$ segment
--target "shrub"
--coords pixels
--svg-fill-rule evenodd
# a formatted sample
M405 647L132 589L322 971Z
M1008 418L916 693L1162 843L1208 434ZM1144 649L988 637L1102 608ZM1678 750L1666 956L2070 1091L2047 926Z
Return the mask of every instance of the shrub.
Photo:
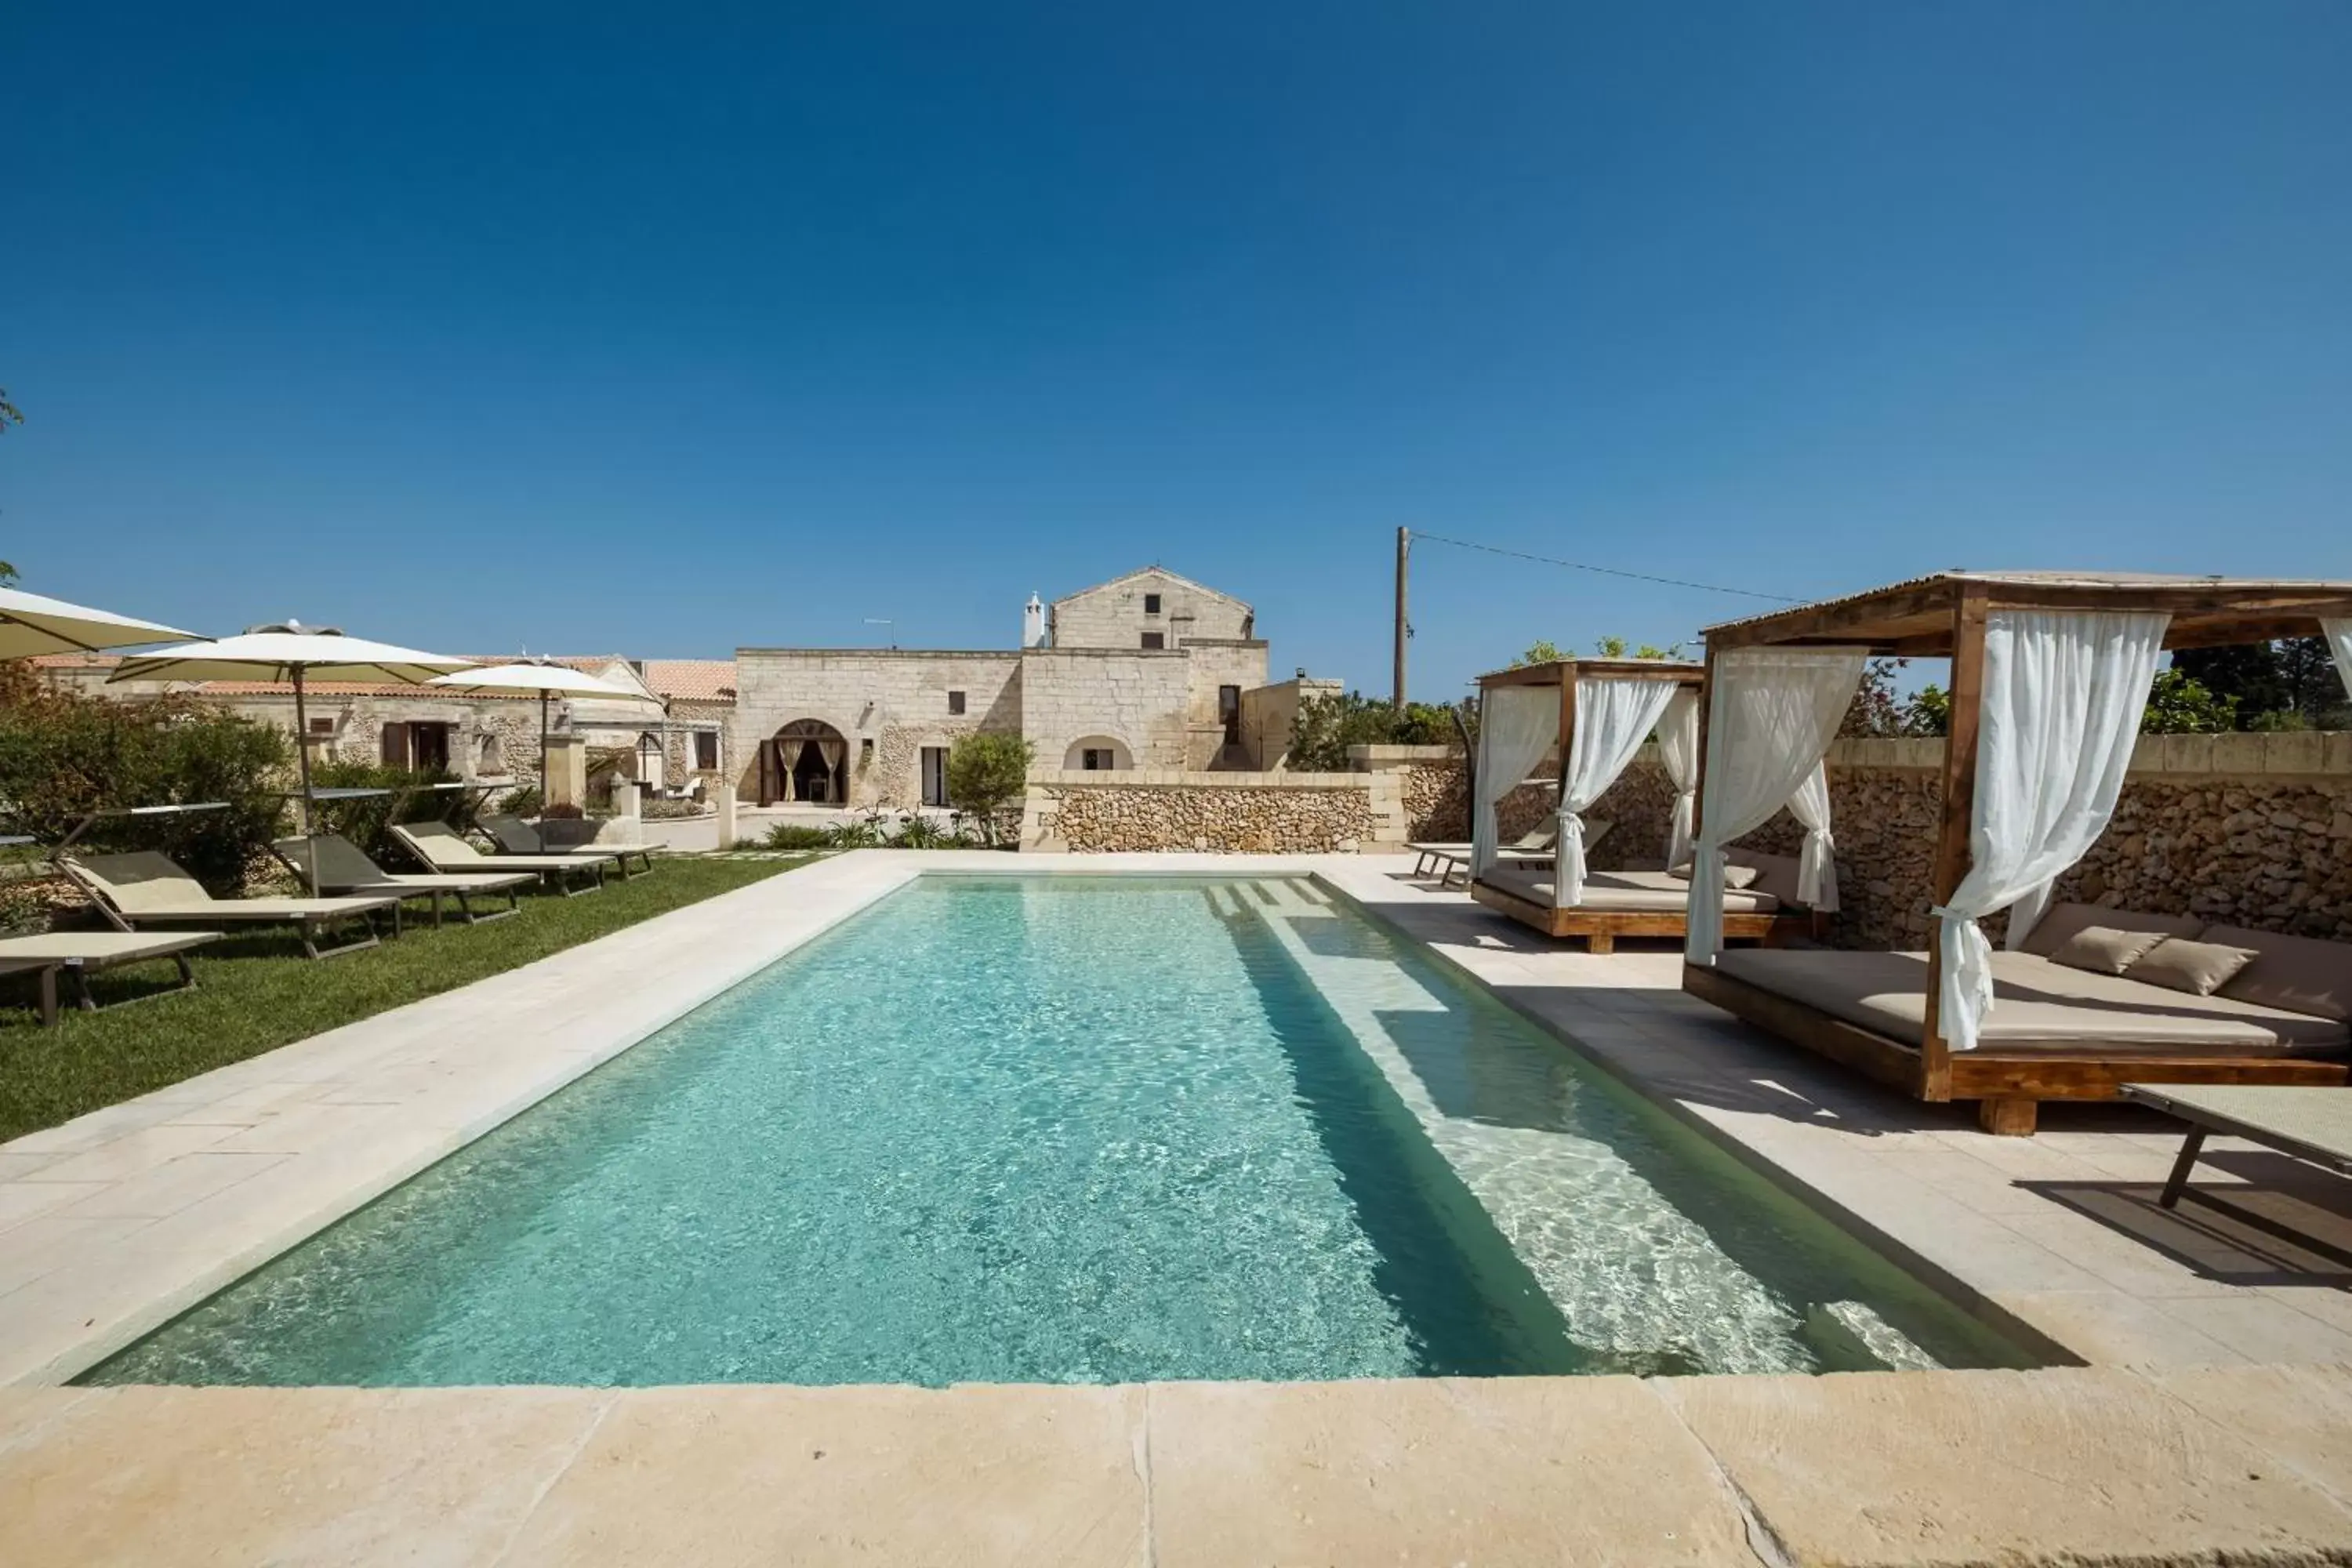
M528 818L541 815L544 804L542 792L537 784L518 786L499 799L498 809L501 814Z
M984 731L964 735L952 744L946 767L949 802L980 823L988 844L996 844L1000 837L999 814L1009 802L1021 798L1035 752L1032 743L1015 734Z
M284 792L291 785L291 751L284 735L274 728L185 696L127 701L18 688L0 709L0 808L15 828L53 846L92 809L223 801L228 809L184 816L100 820L77 844L95 851L153 847L170 855L217 895L236 893L286 820Z
M1289 750L1290 766L1303 771L1334 773L1349 771L1350 746L1382 744L1431 745L1458 743L1454 710L1439 705L1410 703L1401 714L1389 702L1352 693L1307 699L1300 704L1294 721Z
M779 823L771 827L764 840L764 847L774 850L803 851L833 847L833 840L829 829L808 825L791 823Z
M582 806L574 803L557 803L541 807L537 815L540 820L554 820L575 821L584 820L586 814Z
M2193 677L2178 668L2167 668L2157 672L2140 728L2143 733L2208 733L2231 731L2236 725L2238 698L2217 696Z

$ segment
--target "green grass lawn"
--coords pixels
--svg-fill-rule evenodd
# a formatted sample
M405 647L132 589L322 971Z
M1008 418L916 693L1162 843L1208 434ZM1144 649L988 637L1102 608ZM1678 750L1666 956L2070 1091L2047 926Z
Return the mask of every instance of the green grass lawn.
M404 934L374 949L315 962L305 959L291 932L262 931L231 935L192 954L198 988L92 1015L68 1009L56 1029L39 1027L31 984L13 976L0 986L0 1142L337 1026L514 968L656 916L759 881L803 863L804 859L701 859L668 856L625 882L608 877L604 891L574 898L525 893L519 915L476 926L429 924L429 901L411 901ZM93 988L101 1004L159 989L178 978L168 963L154 963L98 976Z

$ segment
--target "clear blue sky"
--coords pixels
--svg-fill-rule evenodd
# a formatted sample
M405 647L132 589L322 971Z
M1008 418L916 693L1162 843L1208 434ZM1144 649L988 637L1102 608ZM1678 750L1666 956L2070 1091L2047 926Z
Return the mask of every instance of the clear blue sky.
M0 377L28 421L0 439L0 549L35 588L217 632L289 615L428 647L721 655L739 644L859 644L888 616L908 646L1007 646L1032 588L1050 597L1153 560L1253 600L1276 661L1385 688L1392 528L1801 596L1951 565L2070 565L2352 575L2352 4L2333 0L1896 3L961 5L115 7L24 0L0 37ZM1429 544L1417 556L1415 694L1444 697L1538 637L1668 639L1759 604L1485 558Z

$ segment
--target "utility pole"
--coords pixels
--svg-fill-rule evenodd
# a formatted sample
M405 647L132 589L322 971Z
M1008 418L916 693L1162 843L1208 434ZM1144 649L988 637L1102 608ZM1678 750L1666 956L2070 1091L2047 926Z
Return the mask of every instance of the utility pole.
M1407 700L1407 656L1406 646L1410 632L1407 617L1407 597L1410 538L1409 529L1400 526L1397 531L1394 602L1392 708L1400 714L1405 710Z

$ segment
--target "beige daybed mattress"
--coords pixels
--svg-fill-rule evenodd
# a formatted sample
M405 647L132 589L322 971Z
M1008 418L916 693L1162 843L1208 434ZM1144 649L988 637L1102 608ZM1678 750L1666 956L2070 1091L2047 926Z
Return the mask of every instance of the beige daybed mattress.
M1981 1046L2015 1050L2022 1041L2053 1054L2118 1044L2150 1052L2203 1053L2219 1049L2240 1055L2320 1055L2342 1050L2352 1038L2347 1023L2218 995L2201 996L2054 963L2038 953L2001 950L1993 953L1997 1001L1980 1033ZM1927 962L1924 952L1732 949L1721 953L1717 965L1723 973L1916 1047L1923 1037Z
M1686 910L1690 886L1688 880L1660 871L1592 872L1586 876L1582 898L1574 909L1602 913L1681 913ZM1481 882L1546 907L1552 902L1554 883L1549 874L1496 865L1480 878ZM1738 913L1772 913L1780 908L1780 900L1770 893L1751 889L1727 889L1723 899L1726 911Z

